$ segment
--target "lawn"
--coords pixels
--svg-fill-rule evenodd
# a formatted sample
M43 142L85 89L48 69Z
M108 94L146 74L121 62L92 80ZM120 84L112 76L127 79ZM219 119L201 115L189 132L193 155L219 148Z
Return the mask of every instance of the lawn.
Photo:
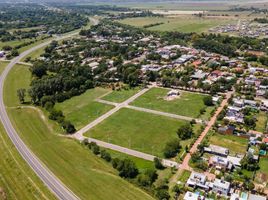
M257 116L256 129L255 127L256 131L263 132L266 130L267 120L267 114L265 112L261 111L260 111Z
M186 183L191 174L191 172L187 170L183 170L183 171L180 175L178 179L178 181L181 181L182 183Z
M149 161L139 158L132 156L119 152L107 149L106 148L107 153L108 151L112 157L113 158L125 159L129 159L133 161L136 165L140 172L142 172L148 169L155 169L154 164L154 162Z
M176 31L189 33L190 32L198 32L196 33L206 32L211 28L220 25L225 24L232 23L236 20L232 19L228 18L229 19L216 17L212 18L205 18L195 17L191 15L178 15L180 16L170 17L149 17L127 18L120 21L121 23L139 27L142 27L146 25L158 23L163 23L163 24L147 28L148 30L157 31Z
M210 138L210 144L212 144L224 147L229 149L232 155L237 153L240 154L245 154L247 148L248 140L245 138L240 137L233 135L224 135L216 133L214 133Z
M95 99L103 95L109 91L108 89L100 88L95 88L87 91L83 94L79 96L74 97L61 103L57 103L55 107L57 109L58 109L62 110L67 119L71 121L75 126L78 130L79 129L83 127L95 119L99 117L108 111L113 108L113 106L100 103L96 102Z
M0 72L1 74L9 62L5 61L0 61Z
M256 180L258 182L262 184L265 183L266 185L266 187L268 187L267 183L268 185L268 158L266 157L261 157L260 161L259 162L260 169L257 171Z
M30 57L32 61L33 60L37 59L44 53L46 46L43 47L38 49L39 50L34 51L23 58L22 57L22 61L25 61L26 58Z
M120 103L126 100L137 93L137 92L141 89L137 87L133 89L122 89L117 91L117 90L112 91L112 92L107 95L106 95L101 99L105 100L113 102Z
M120 110L104 121L89 131L86 135L100 140L105 141L122 146L143 152L151 154L158 156L163 157L162 151L166 143L167 142L177 137L176 130L186 122L170 118L156 115L149 113L141 112L125 108Z
M25 142L38 157L54 174L76 194L82 199L90 199L94 200L109 199L131 199L135 200L140 199L153 199L148 194L118 176L116 171L111 166L111 165L94 155L86 148L82 146L77 142L57 135L48 127L44 119L40 118L40 113L31 108L9 108L8 113L15 128ZM14 79L14 76L18 70L28 69L20 66L13 68L5 84L5 99L9 106L14 106L18 104L16 96L16 89L22 87L27 87L30 77L22 70L24 73Z
M6 92L4 94L4 101L6 106L11 106L9 107L15 106L19 106L20 104L19 100L17 96L17 89L24 88L28 90L31 79L31 73L28 66L23 65L19 64L16 64L12 70L10 72L4 85L4 88ZM26 98L26 101L29 101L29 98Z
M133 102L132 101L132 105L160 111L171 113L179 115L191 117L195 118L199 117L200 111L200 109L205 108L206 108L203 101L204 95L199 94L190 92L180 91L181 95L180 93L180 97L174 100L168 101L164 99L166 96L169 90L168 89L158 88L153 88L147 92L143 95L141 96Z

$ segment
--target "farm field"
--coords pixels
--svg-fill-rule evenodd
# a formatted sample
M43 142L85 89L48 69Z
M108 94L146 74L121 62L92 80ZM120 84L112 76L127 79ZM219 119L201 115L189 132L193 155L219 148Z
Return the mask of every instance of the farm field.
M224 147L229 149L230 153L231 154L233 155L237 153L239 154L243 154L246 152L247 148L248 140L244 138L233 135L224 135L216 133L214 133L210 138L210 144L212 144Z
M118 91L113 91L107 95L103 96L101 99L113 102L120 103L126 100L138 92L140 89L141 88L137 87L133 89L125 89L127 90L123 89Z
M182 91L180 91L180 95L177 99L169 101L165 100L164 98L167 94L169 90L168 89L160 88L152 88L152 89L132 102L132 105L160 111L166 112L189 117L198 118L200 114L200 109L205 108L207 107L204 104L203 99L204 95Z
M260 132L264 132L266 128L267 120L267 114L265 112L261 111L260 111L257 116L256 128L255 129Z
M7 105L14 108L8 108L8 113L14 126L24 141L31 149L49 168L59 178L69 187L82 199L105 199L109 198L116 199L121 199L126 197L129 199L152 199L149 195L126 181L117 176L117 172L107 163L90 152L89 150L73 140L58 136L50 127L53 122L45 120L41 117L42 115L34 109L29 107L21 108L15 108L12 106L17 106L16 90L21 87L27 87L30 77L24 72L26 76L16 76L20 78L13 79L18 70L28 70L26 67L16 66L7 77L4 90L5 94L5 101L10 100Z
M85 134L87 136L129 148L161 157L163 158L162 151L166 143L167 142L177 137L176 132L179 127L185 123L184 121L177 120L170 118L133 110L125 108L120 110Z
M208 29L216 26L231 23L235 23L238 21L237 20L230 18L207 18L209 17L205 18L196 17L189 15L179 15L181 16L169 17L148 17L130 18L124 19L120 21L121 23L139 27L142 27L146 25L158 23L163 23L163 24L155 26L149 27L148 30L157 31L176 31L188 33L191 32L195 32L199 33L208 31Z
M71 99L67 100L62 103L57 103L55 106L56 109L58 109L62 110L67 120L69 120L74 124L77 129L79 129L83 127L90 122L102 115L108 111L113 108L113 106L100 103L96 102L95 99L110 91L108 89L100 88L95 88L87 91L79 96L73 97Z

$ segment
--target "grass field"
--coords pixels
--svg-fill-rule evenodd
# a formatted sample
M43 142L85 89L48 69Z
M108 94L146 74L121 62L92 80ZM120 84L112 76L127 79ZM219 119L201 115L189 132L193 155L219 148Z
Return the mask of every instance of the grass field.
M104 96L104 97L101 98L104 100L105 100L113 102L120 103L126 100L135 94L141 89L137 87L138 88L123 90L125 89L123 89L119 91L113 91L109 94Z
M246 152L248 141L247 139L232 135L223 135L216 133L214 133L210 138L210 143L216 145L224 147L229 149L231 154L236 154L236 153L240 154L244 154Z
M155 26L148 28L149 30L156 31L176 31L189 33L187 32L195 32L199 33L203 32L207 32L209 28L224 24L233 23L235 22L235 19L227 18L229 19L223 18L205 18L195 17L191 15L179 15L181 16L171 17L148 17L130 18L124 19L120 21L121 23L139 27L144 27L142 26L152 24L159 23L163 23L163 24Z
M112 109L113 106L100 103L96 102L95 99L103 95L109 91L108 89L100 88L95 88L87 91L83 94L79 96L74 97L61 103L57 103L55 107L56 108L62 110L67 119L71 121L75 126L78 130L79 129L83 127L87 124L103 114L111 109Z
M6 66L9 62L5 61L0 61L0 75L2 73Z
M86 148L82 146L77 142L57 135L48 127L44 120L40 117L40 113L31 108L26 108L16 109L14 106L18 105L16 94L16 90L21 87L26 87L30 80L29 72L26 67L16 66L11 72L5 83L4 93L5 91L5 101L9 107L13 107L8 109L8 113L16 129L22 138L35 154L48 166L50 170L78 195L82 199L94 199L98 200L111 198L112 199L152 199L151 197L141 190L117 176L116 171L107 163L93 154ZM22 73L14 79L15 75L21 70Z
M27 55L26 57L22 58L22 61L25 61L26 58L30 57L32 61L33 60L34 60L38 58L43 54L46 47L47 46L40 48L37 50Z
M267 114L264 112L260 111L257 116L256 129L255 127L256 131L263 132L265 131L267 123Z
M34 199L55 199L55 198L41 181L34 173L21 157L11 142L3 129L2 125L0 125L0 150L1 154L0 159L0 187L4 192L7 199L23 199L27 200ZM0 199L5 199L3 195L4 194L0 194Z
M259 183L264 184L265 182L266 186L267 189L268 185L268 158L266 157L262 157L259 162L260 169L257 171L256 180Z
M149 161L139 158L122 153L115 151L107 149L106 148L107 153L108 151L112 157L113 158L125 159L129 159L133 161L134 161L140 172L142 172L148 169L154 169L155 167L154 168L154 163L150 161Z
M0 188L4 191L4 195L9 199L54 199L54 196L50 192L44 185L20 156L8 137L5 132L3 128L2 124L0 124L0 150L1 154L0 159ZM0 67L1 73L8 62L0 62ZM5 197L0 195L0 199L5 199Z
M163 157L162 152L166 142L177 137L176 130L186 122L165 117L124 108L120 110L85 134L91 137L116 144L122 146L154 155Z
M8 76L6 81L4 85L4 88L6 92L4 94L4 99L5 105L10 107L15 106L19 106L20 104L19 100L17 96L17 89L24 88L28 90L31 79L31 72L29 71L29 67L24 65L16 64ZM29 98L26 98L26 101L29 101Z
M180 115L196 118L199 116L200 110L200 109L205 108L206 108L203 101L204 95L193 93L181 91L179 98L174 100L170 101L165 100L164 98L169 90L168 89L158 88L153 88L147 92L143 95L141 96L133 102L132 101L132 105L161 111L175 114Z

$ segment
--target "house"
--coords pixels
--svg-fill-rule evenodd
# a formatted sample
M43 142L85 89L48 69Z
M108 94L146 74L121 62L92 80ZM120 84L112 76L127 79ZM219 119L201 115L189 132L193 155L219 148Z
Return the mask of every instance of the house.
M204 151L208 153L217 155L221 156L226 157L229 155L229 150L226 148L219 146L210 144L209 147L206 147L205 146Z
M211 72L210 76L216 78L217 78L221 76L222 76L222 72L219 70L213 70L215 71Z
M241 157L227 156L228 163L229 161L233 166L235 168L241 167L241 164L240 163L242 159Z
M230 182L229 182L222 180L216 178L212 184L213 184L212 190L215 192L219 193L223 195L226 195L227 196L230 190Z
M235 130L235 126L228 125L228 126L223 127L223 126L218 128L218 132L221 134L225 134L232 135L233 134Z
M257 195L253 194L249 194L248 200L265 200L268 199L264 196Z
M168 97L172 96L176 96L180 95L179 91L177 90L172 90L168 92L167 95Z
M187 191L183 199L184 200L203 200L208 199L203 196L199 194L193 193L189 191Z
M188 185L186 186L193 187L199 187L204 189L208 189L209 188L205 185L206 183L206 175L202 174L203 173L192 172L189 178L188 179L186 184Z
M205 78L207 75L207 73L205 73L201 70L196 71L192 76L191 74L191 77L192 79L197 80Z
M213 95L212 100L214 104L220 103L219 102L221 99L221 97L219 96L214 96Z
M4 57L5 53L4 51L0 51L0 58L3 57Z
M209 165L215 167L217 169L226 171L224 170L231 170L232 168L232 163L229 162L227 158L218 156L212 156L209 160Z
M263 138L262 142L266 144L267 146L268 144L268 138Z

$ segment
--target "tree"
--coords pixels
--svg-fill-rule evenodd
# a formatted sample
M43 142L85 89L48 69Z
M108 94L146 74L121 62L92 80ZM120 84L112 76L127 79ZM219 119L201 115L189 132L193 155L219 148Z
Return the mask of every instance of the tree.
M135 164L132 160L128 159L124 159L122 162L122 166L121 166L118 168L119 172L119 176L126 178L135 178L138 174L139 173L137 168Z
M111 156L107 151L103 150L102 149L100 153L101 157L102 158L108 162L112 161L111 160Z
M22 103L23 104L25 100L25 94L26 90L24 89L18 89L17 91L17 95L19 99L20 103Z
M19 55L19 52L17 50L13 49L12 48L10 55L13 57L15 57Z
M203 99L204 104L207 106L213 106L213 103L212 96L208 95L210 96L205 96Z
M179 152L181 148L180 141L179 139L175 139L167 143L165 147L163 152L164 152L165 159L166 158L170 158L175 157L178 152Z
M74 126L70 121L65 121L65 119L62 123L62 126L67 133L70 134L74 133L76 130Z
M188 124L183 125L177 130L177 134L180 139L185 140L191 138L193 134L193 129L190 123L186 123Z
M39 78L40 78L44 75L46 75L47 67L46 69L45 63L41 62L35 62L31 70L32 70L32 74L38 77Z
M156 169L161 169L159 170L164 169L164 167L162 163L162 160L160 158L156 157L154 159L154 164Z

